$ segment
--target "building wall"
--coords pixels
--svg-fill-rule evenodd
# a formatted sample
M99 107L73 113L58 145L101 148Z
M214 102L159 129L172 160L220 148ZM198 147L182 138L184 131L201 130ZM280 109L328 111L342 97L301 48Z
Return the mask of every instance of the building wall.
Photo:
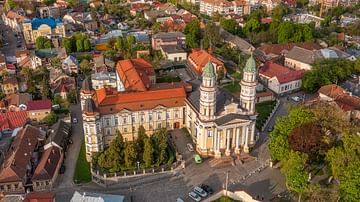
M19 181L20 182L4 183L0 183L0 192L9 193L24 193L25 191L25 189L23 185L23 182Z
M19 87L18 84L14 84L8 83L10 84L4 84L0 87L2 87L2 90L6 96L7 95L13 94L19 91Z
M104 87L105 86L109 86L113 88L116 88L117 87L116 82L116 80L108 80L110 79L102 80L96 80L92 79L92 87L95 89L100 89Z
M187 56L186 52L180 53L175 53L167 54L163 52L164 57L169 60L174 61L181 61L186 60Z
M285 57L285 63L284 63L286 67L289 67L297 70L302 69L307 70L311 70L311 68L312 68L310 64L308 64L292 59Z
M46 117L51 111L51 109L46 109L44 110L34 110L28 111L28 115L31 120L34 120L39 122L40 121Z
M276 78L277 77L274 77L268 80L268 88L275 92L277 94L284 94L298 90L301 88L302 82L301 80L296 80L281 84L280 84Z
M45 24L40 25L38 29L37 30L33 30L30 22L28 23L24 23L23 26L23 30L24 38L26 43L29 44L35 43L37 37L42 36L53 35L55 34L64 37L66 36L65 30L65 26L61 23L57 25L54 29L51 29L51 27Z

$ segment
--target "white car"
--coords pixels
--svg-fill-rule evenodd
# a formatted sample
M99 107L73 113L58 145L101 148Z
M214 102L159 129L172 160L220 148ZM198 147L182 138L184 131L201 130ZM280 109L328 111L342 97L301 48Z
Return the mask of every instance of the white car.
M197 194L194 192L190 192L189 195L189 197L195 201L199 202L201 199L201 197Z
M176 202L186 202L181 198L180 197L176 199Z
M296 102L299 102L300 101L300 97L298 96L293 96L291 99Z
M194 187L193 191L197 194L201 196L202 197L206 197L207 195L207 193L201 188L197 186L195 187Z
M77 118L73 118L72 122L75 124L79 122L78 121Z
M193 152L194 150L194 149L191 143L189 143L188 142L187 147L190 152Z

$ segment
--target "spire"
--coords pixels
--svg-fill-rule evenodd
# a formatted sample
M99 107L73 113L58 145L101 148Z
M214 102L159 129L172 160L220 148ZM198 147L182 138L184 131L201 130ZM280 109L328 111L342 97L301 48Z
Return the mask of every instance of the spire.
M244 70L244 72L255 73L257 71L255 59L253 57L253 53L251 53L251 55L249 59L247 60Z
M215 73L214 67L210 60L211 59L209 59L207 64L206 64L202 74L202 77L206 77L211 78L216 76Z

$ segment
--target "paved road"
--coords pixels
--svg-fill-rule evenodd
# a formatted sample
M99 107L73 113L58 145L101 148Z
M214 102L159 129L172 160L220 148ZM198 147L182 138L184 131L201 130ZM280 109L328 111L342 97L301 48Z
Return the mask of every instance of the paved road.
M15 33L8 27L2 23L0 25L0 31L1 29L4 37L4 43L8 43L9 44L8 46L4 46L0 49L2 53L4 53L6 57L13 56L15 56L15 52L18 50L24 50L25 45L22 34L20 37L22 38L18 39L14 36ZM17 48L18 42L16 41L20 40L21 42L21 46L23 47Z
M81 104L76 104L78 105L74 105L70 108L72 115L78 119L78 123L76 124L72 124L72 135L71 140L72 138L73 143L68 149L66 153L65 163L66 169L65 173L60 175L58 179L56 184L57 184L56 188L70 188L74 187L73 178L76 165L76 163L80 149L80 147L84 137L83 133L82 120L80 105Z

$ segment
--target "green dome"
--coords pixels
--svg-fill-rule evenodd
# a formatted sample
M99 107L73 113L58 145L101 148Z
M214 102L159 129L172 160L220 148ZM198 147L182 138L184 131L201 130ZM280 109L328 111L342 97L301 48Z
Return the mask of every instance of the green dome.
M252 53L250 57L247 61L244 69L244 72L255 73L257 71L255 59L254 60Z
M202 74L202 77L209 77L209 78L217 76L215 74L215 72L214 67L210 60L209 60L207 64L206 64Z

